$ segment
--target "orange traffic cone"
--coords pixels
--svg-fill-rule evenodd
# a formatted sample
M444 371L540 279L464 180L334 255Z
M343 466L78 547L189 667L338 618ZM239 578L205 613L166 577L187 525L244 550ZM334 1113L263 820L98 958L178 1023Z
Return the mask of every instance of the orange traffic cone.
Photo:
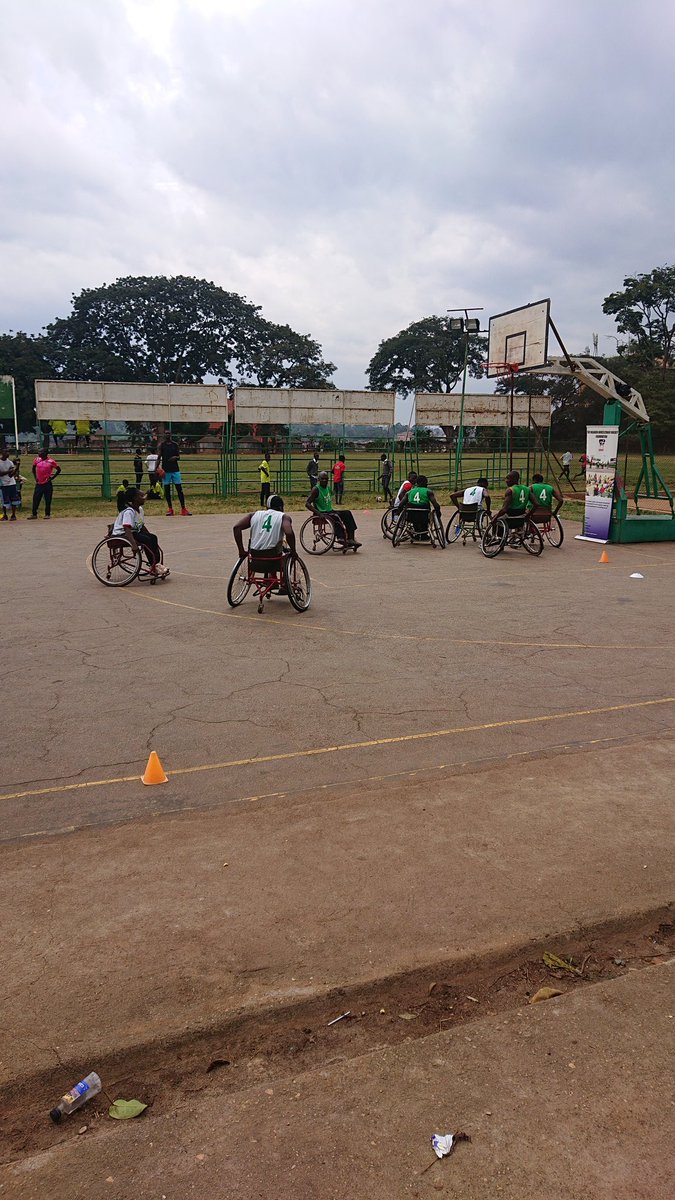
M609 558L606 550L603 550L598 563L605 564L609 562Z
M168 782L168 778L163 768L159 758L156 752L152 751L150 754L144 775L142 777L142 782L146 785L162 784Z

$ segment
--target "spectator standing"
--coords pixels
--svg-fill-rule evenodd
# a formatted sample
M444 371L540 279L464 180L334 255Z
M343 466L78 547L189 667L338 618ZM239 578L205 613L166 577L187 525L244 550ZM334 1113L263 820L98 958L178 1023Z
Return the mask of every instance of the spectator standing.
M306 468L306 472L309 478L310 486L310 491L317 486L319 471L319 451L314 451L313 456Z
M5 445L0 453L0 488L2 503L2 521L16 521L16 513L20 500L16 484L16 470L14 462L10 458L8 449Z
M346 469L345 457L342 453L333 466L333 492L336 503L341 503L343 498L344 488L344 476Z
M270 481L271 477L270 473L269 454L266 450L262 455L262 459L259 465L260 485L260 505L261 509L266 508L267 501L270 495Z
M136 487L140 488L142 482L144 471L144 465L142 457L141 458L140 448L136 447L133 463L135 474L135 479Z
M380 459L380 478L383 490L383 499L387 502L391 503L393 499L391 488L391 481L393 473L393 465L387 454L383 453Z
M566 451L562 456L562 470L558 477L559 478L566 477L571 483L570 476L570 468L574 457L571 451Z
M156 449L149 451L145 459L145 467L148 473L151 488L154 488L157 482L157 477L156 470L159 458L159 456Z
M181 507L181 516L190 516L191 514L186 507L182 484L182 480L179 467L180 451L179 446L170 433L167 433L158 450L158 456L161 467L164 473L163 477L164 493L167 506L167 516L174 516L172 504L171 485L175 485Z
M32 502L32 513L28 520L37 519L39 507L44 496L45 502L45 519L50 519L53 490L53 480L61 473L61 469L57 462L49 456L49 450L45 447L39 453L32 465L32 473L36 482Z

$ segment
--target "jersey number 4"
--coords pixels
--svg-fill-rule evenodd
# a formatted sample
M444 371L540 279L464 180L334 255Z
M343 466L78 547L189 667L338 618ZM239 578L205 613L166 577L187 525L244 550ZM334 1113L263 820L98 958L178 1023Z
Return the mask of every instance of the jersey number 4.
M262 524L261 528L269 533L272 527L272 519L271 515L268 515Z

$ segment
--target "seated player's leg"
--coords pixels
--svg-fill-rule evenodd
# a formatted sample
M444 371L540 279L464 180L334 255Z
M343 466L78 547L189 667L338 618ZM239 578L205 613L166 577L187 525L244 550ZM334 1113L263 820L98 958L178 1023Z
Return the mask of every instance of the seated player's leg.
M429 508L416 507L410 506L409 511L410 519L416 534L421 534L428 533L430 511Z

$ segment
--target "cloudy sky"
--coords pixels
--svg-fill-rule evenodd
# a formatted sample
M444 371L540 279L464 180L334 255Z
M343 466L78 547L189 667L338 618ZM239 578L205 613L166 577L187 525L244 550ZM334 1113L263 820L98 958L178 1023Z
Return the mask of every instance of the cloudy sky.
M461 306L484 306L483 317L550 296L555 323L571 351L583 350L599 332L601 354L612 350L613 323L600 312L604 296L622 286L623 276L675 261L674 220L675 4L668 0L231 0L0 0L2 129L0 330L34 331L70 310L71 294L128 275L184 273L206 278L261 305L265 316L315 337L338 369L334 382L345 389L365 386L365 369L380 340L425 316Z

